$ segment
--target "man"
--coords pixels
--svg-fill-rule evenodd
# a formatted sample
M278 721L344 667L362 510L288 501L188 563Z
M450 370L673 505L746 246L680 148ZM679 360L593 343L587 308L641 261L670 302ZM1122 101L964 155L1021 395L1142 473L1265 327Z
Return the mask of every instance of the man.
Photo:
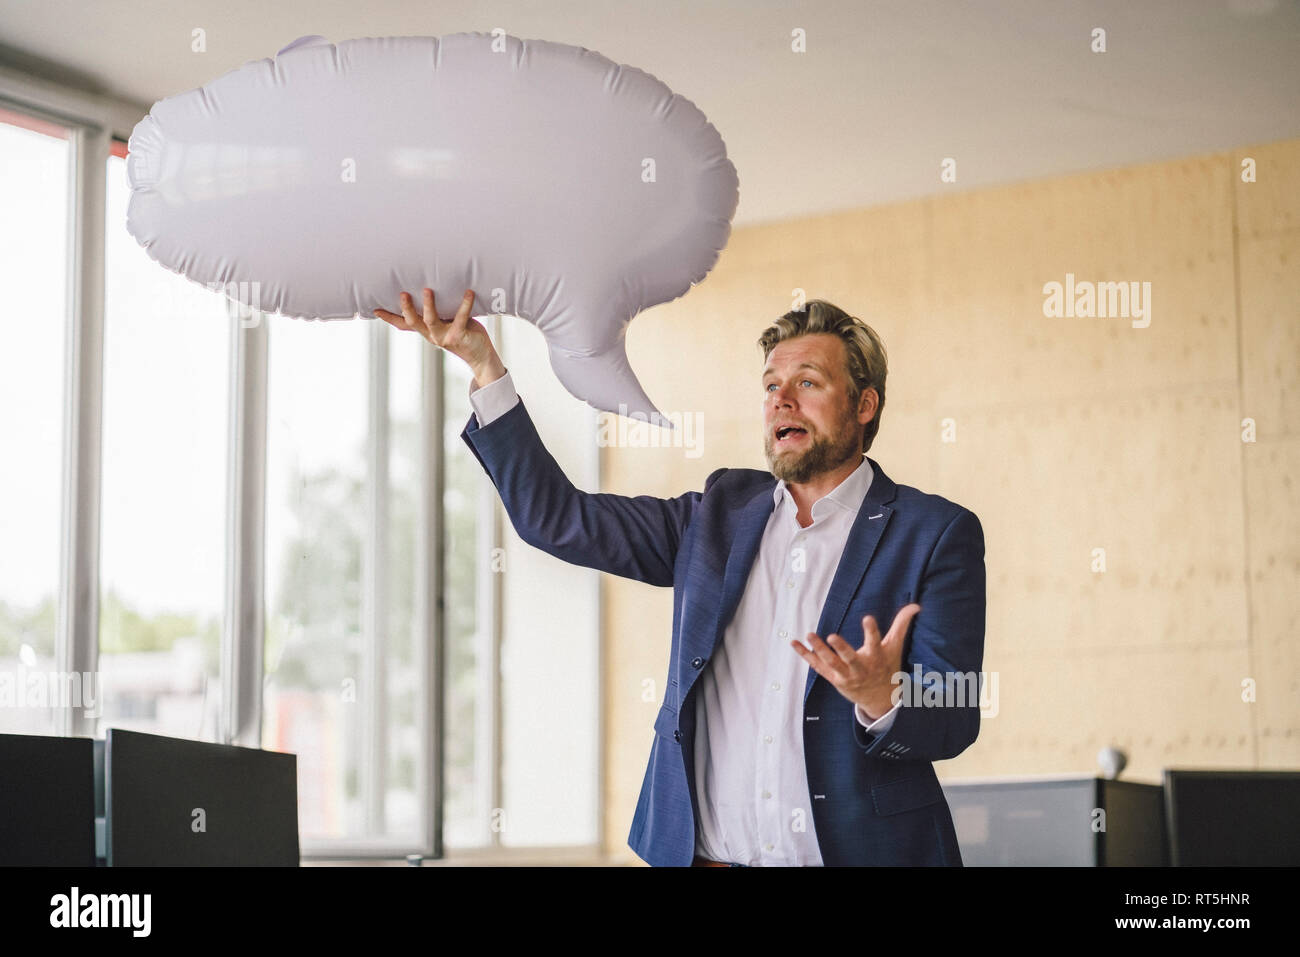
M960 754L977 736L986 598L982 527L973 513L947 500L893 483L867 454L879 427L887 374L884 346L868 325L821 300L786 314L762 334L765 447L771 472L721 468L707 477L704 490L669 499L592 494L576 489L546 451L483 326L469 316L474 296L468 291L453 321L440 321L427 288L422 317L404 292L401 315L375 310L397 328L412 329L468 362L474 376L470 398L475 411L462 435L493 481L521 539L563 560L674 589L672 652L665 696L629 837L630 846L651 865L961 865L952 819L931 762ZM883 638L877 622L893 620Z

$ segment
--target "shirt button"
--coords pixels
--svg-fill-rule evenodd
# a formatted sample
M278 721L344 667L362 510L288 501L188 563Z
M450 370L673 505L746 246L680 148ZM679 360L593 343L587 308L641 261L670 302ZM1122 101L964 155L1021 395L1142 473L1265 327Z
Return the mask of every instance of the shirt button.
M788 580L787 583L787 587L793 587L795 583L794 582L793 580Z
M764 738L765 743L772 743L773 739L771 735L765 735Z
M771 798L771 793L766 790L762 792L762 796L765 800Z
M782 629L779 633L779 637L783 638L787 637L787 631Z
M773 682L771 685L772 690L780 690L780 682Z
M769 843L765 845L766 850L770 852L774 850L774 845L770 843Z

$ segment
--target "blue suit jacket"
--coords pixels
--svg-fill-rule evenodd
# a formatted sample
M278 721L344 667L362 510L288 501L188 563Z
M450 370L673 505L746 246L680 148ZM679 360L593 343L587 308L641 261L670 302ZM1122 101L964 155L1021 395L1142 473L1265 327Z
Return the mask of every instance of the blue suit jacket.
M873 459L873 481L852 527L816 630L824 638L833 632L860 648L863 616L871 613L884 633L901 607L914 600L921 605L904 648L904 702L887 733L870 736L856 719L852 703L810 667L804 693L803 734L810 809L824 865L961 865L951 814L931 762L957 756L977 738L980 717L977 692L985 626L984 540L975 514L943 498L893 483ZM585 492L574 487L542 443L522 401L483 428L472 414L462 436L494 483L515 529L524 541L562 560L654 585L674 587L673 632L665 698L654 723L655 736L629 836L631 849L651 865L691 865L694 856L697 814L694 772L695 689L738 605L774 503L775 477L766 471L721 468L707 477L704 490L668 499ZM972 693L941 697L943 687Z

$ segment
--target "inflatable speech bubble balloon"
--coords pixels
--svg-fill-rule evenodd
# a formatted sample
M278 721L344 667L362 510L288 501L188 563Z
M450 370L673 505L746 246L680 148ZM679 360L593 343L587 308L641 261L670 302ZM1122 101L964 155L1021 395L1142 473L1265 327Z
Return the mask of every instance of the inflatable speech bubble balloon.
M271 59L254 60L197 89L160 100L135 128L129 141L127 231L162 265L260 311L307 319L373 318L376 306L399 312L399 292L433 288L441 318L451 321L465 289L473 289L484 313L513 315L535 323L545 336L554 372L569 392L600 410L658 418L625 357L626 324L642 309L680 297L709 272L728 239L738 199L738 177L719 134L697 107L652 76L580 47L497 34L366 38L332 44L317 36L299 38Z

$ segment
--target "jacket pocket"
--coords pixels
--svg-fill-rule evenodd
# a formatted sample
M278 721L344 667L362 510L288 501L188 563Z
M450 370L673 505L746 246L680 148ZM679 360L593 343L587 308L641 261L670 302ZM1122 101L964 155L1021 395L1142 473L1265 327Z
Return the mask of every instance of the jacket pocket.
M944 794L938 779L931 774L919 774L887 783L876 784L871 787L872 800L877 814L882 816L896 814L944 801Z

